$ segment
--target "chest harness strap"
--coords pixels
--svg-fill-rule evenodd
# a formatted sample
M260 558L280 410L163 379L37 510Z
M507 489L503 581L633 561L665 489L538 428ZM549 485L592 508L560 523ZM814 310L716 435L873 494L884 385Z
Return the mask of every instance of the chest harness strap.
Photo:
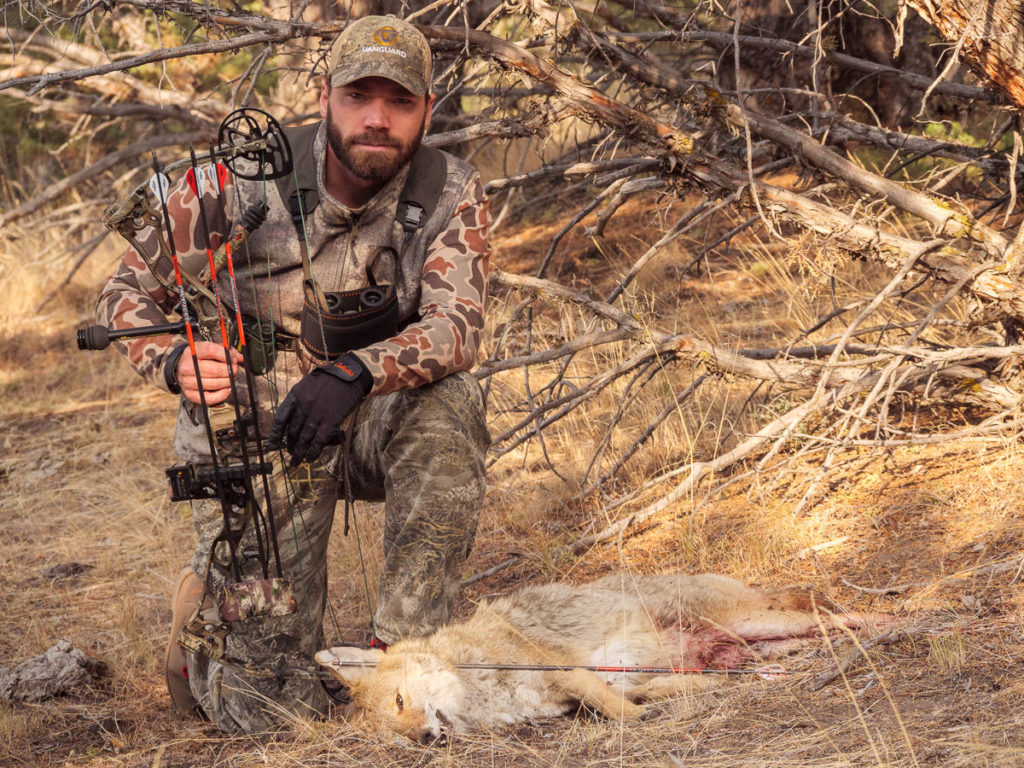
M368 287L352 291L324 291L313 278L304 224L320 202L317 180L318 169L313 147L320 123L284 129L294 157L294 172L275 180L281 199L290 213L299 239L304 279L304 302L301 326L302 343L310 354L322 360L336 359L346 352L389 338L397 333L399 321L397 296L394 285L377 285L369 263L366 268ZM401 246L402 252L418 231L431 217L443 191L447 173L445 153L422 145L413 156L406 182L400 193L395 216L403 231ZM383 248L395 259L396 277L401 268L400 258L393 249Z

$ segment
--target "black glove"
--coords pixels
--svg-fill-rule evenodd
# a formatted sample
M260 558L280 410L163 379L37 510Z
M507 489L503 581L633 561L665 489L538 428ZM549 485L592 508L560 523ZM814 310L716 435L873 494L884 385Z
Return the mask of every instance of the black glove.
M338 429L350 412L372 390L372 377L356 356L347 353L334 362L316 369L302 379L291 389L275 415L267 445L270 450L278 450L282 445L282 438L286 437L287 449L291 455L291 466L296 466L302 462L315 460L335 435Z

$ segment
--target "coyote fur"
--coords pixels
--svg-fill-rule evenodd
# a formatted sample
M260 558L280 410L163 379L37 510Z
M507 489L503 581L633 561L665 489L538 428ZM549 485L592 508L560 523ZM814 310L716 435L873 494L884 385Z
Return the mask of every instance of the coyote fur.
M732 578L712 574L639 576L615 574L581 587L558 583L527 587L508 596L482 603L466 623L445 626L429 637L400 640L387 650L338 647L318 652L315 659L350 689L353 708L420 743L448 740L454 733L568 713L582 705L610 718L636 719L644 710L642 702L704 688L714 683L708 676L685 674L600 673L584 670L464 669L460 664L709 668L731 669L838 628L861 626L869 617L818 612L806 595L771 595L747 587Z

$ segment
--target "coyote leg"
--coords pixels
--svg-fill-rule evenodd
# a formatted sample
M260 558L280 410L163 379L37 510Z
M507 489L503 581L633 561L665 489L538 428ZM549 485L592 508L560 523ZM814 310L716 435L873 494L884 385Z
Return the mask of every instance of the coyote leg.
M608 685L592 672L585 669L551 673L551 681L554 687L571 698L596 711L606 718L630 720L637 718L643 713L644 707L630 701L622 695L619 690Z
M642 702L657 699L675 697L706 690L720 685L720 681L707 676L684 674L660 675L626 690L626 696L634 702Z
M870 624L879 624L883 626L890 623L886 617L851 613L839 615L827 611L815 612L790 609L758 609L734 614L720 623L723 628L752 643L764 640L773 641L782 641L787 638L791 639L820 637L823 632L844 628L856 629Z

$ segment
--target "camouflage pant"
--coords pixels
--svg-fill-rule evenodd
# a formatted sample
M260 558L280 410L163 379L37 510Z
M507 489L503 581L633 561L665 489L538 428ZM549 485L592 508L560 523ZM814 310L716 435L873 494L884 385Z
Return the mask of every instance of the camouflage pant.
M357 499L385 502L384 562L379 581L374 625L377 635L389 644L403 637L427 634L446 621L457 594L462 568L473 542L485 487L484 456L489 443L480 388L473 376L461 372L416 390L405 390L363 402L353 424L349 468L350 485ZM270 485L283 574L291 579L299 610L286 616L251 618L232 622L225 655L269 671L259 675L189 654L190 687L205 712L223 731L259 732L274 728L290 715L307 716L325 712L327 701L319 680L293 673L298 669L314 671L313 654L322 647L327 578L326 551L336 505L341 493L342 447L329 448L319 460L282 473L278 463ZM210 558L210 547L223 528L220 503L201 501L193 504L194 523L200 539L191 566L202 578L209 562L208 588L215 593L231 576L230 571ZM262 577L257 559L243 564L243 580ZM253 543L250 524L240 549Z

